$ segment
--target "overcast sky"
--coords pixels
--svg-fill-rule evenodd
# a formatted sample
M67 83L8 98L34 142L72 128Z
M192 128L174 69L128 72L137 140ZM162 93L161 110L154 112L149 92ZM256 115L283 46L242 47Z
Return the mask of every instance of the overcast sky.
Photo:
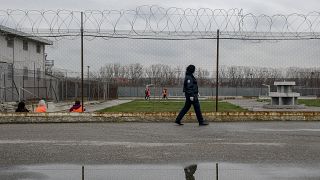
M85 44L85 64L97 69L104 64L117 62L122 64L139 63L145 65L161 63L172 65L186 65L192 63L205 68L214 69L215 51L215 42L202 40L192 41L171 41L119 40L108 40L96 39ZM109 10L134 9L139 6L146 5L157 5L166 8L170 7L189 8L231 9L232 8L243 9L244 13L265 14L269 15L299 13L306 14L313 11L320 11L320 0L304 0L302 1L294 0L200 0L95 0L1 0L1 9L17 9L50 10L62 9L73 10ZM262 42L240 42L234 41L223 41L221 44L221 65L255 66L278 67L288 67L292 66L303 67L319 67L320 61L319 40L308 41ZM48 58L55 60L55 67L71 69L75 71L79 71L80 67L79 61L80 55L79 49L80 45L78 40L69 41L67 40L55 41L53 46L47 47Z
M262 14L263 13L268 15L282 13L280 14L301 13L307 13L313 11L319 11L320 5L320 0L1 0L1 9L60 9L83 10L92 9L96 10L115 9L133 9L138 6L145 5L157 5L165 7L198 8L224 9L237 8L242 9L248 13Z

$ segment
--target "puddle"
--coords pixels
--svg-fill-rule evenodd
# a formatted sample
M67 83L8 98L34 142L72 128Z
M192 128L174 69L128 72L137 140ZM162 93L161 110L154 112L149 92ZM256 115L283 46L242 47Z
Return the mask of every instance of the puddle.
M144 165L88 165L84 166L84 176L86 180L127 180L181 180L216 180L216 163L199 163L197 164L191 163L182 165L181 164L163 165L148 164ZM320 164L313 166L301 166L280 164L276 165L254 164L245 164L219 163L218 174L219 180L290 180L320 180ZM0 166L0 179L4 180L78 180L82 178L82 167L79 165L55 164L51 164L49 165L12 166L8 167Z

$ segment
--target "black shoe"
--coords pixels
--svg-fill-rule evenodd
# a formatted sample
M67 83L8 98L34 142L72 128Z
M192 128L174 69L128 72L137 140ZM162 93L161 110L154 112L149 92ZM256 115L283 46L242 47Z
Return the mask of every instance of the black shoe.
M175 121L176 124L180 126L183 125L185 125L179 121Z
M204 126L209 125L209 121L208 123L205 119L204 122L203 120L200 124L199 122L199 126Z

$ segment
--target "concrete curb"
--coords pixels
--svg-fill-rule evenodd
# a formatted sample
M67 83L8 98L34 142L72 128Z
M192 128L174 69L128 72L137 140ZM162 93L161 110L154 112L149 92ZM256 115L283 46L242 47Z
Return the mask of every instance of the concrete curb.
M178 112L156 112L123 113L76 113L61 112L57 113L0 113L0 124L28 123L76 123L99 122L173 122L178 114ZM203 113L203 115L208 121L213 122L230 122L253 121L320 121L320 112L263 112L213 112ZM184 122L196 122L196 117L194 113L187 113L184 119Z

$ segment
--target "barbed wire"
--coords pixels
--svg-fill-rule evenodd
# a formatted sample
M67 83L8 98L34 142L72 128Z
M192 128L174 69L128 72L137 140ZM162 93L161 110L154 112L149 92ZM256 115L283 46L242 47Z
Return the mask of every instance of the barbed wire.
M210 9L206 8L196 9L183 9L175 7L167 8L156 6L140 6L133 10L88 10L83 12L84 16L84 36L90 40L98 37L107 39L112 38L156 39L172 39L179 40L202 39L213 39L217 37L217 29L221 31L220 38L225 39L261 40L294 39L320 39L320 12L311 12L307 14L293 14L257 15L250 13L246 13L241 9ZM80 37L81 17L81 11L59 10L9 10L0 10L0 25L28 33L33 36L47 37L57 40L67 38L73 39Z

